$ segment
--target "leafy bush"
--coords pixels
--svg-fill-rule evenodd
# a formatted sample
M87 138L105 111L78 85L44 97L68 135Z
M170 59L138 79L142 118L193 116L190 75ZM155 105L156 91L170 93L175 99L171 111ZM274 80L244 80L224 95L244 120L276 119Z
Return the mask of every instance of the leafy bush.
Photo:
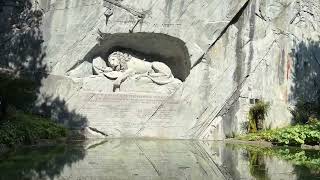
M3 74L5 73L0 73L0 96L6 98L7 103L21 110L27 111L31 111L31 109L37 97L36 94L36 86L35 82L32 81L27 79L12 77L11 75Z
M295 122L300 124L304 124L310 121L310 117L312 119L319 119L320 117L320 106L318 103L314 102L308 102L301 100L299 100L295 106L295 107L291 112L292 115Z
M271 104L261 101L259 102L250 108L249 113L249 125L248 130L250 133L254 133L258 131L258 130L262 130L263 126L263 123L268 112L270 105Z
M239 137L239 139L252 141L263 140L275 143L275 144L284 145L299 145L303 144L312 145L316 145L320 144L320 124L318 121L317 123L304 125L298 125L285 128L278 129L265 131L262 132L249 134L241 137Z
M40 139L55 139L67 136L67 130L63 127L51 121L44 118L39 117L32 115L26 114L19 112L15 112L15 113L7 117L6 121L2 122L0 125L0 144L5 144L11 146L18 144L32 144L36 143Z

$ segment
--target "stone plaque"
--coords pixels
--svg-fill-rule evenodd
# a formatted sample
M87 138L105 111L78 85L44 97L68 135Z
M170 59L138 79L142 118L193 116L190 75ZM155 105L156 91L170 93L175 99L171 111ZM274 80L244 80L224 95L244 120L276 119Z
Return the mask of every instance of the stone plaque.
M86 104L82 106L80 112L90 120L89 127L95 127L100 130L102 130L106 133L110 133L114 135L128 135L132 136L138 133L145 128L150 127L168 127L172 126L173 120L179 103L180 102L167 95L146 94L128 93L94 93L86 92L81 95L85 97Z

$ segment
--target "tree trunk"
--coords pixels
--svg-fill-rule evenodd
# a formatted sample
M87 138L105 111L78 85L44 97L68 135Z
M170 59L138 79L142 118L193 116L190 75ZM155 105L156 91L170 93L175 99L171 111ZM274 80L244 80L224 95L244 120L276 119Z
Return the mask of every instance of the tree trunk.
M7 104L6 99L2 96L0 96L0 120L2 121L6 115L7 113Z

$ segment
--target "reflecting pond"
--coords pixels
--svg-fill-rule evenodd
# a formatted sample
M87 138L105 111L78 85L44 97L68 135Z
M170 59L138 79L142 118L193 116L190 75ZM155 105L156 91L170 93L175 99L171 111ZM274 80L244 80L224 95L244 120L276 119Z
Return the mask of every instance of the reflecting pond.
M252 179L271 180L288 179L292 180L297 179L320 179L320 151L289 148L261 148L256 146L227 144L219 142L205 141L156 140L113 139L111 140L103 140L89 141L75 144L71 144L48 147L26 148L17 150L0 156L0 179L8 180L15 179L75 179L79 180L86 179L135 179L139 180L144 179L173 179L192 179L197 180L206 179L210 180L231 179Z

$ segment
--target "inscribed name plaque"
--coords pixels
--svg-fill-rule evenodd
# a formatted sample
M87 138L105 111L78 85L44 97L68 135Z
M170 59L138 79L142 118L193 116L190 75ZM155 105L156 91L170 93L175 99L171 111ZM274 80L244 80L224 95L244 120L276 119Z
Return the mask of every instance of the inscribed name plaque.
M179 102L175 100L169 95L163 95L136 93L92 93L86 92L81 95L86 98L86 104L79 111L91 121L88 124L89 127L94 127L111 136L132 136L137 135L147 127L156 127L160 128L172 126L172 120L176 114Z

